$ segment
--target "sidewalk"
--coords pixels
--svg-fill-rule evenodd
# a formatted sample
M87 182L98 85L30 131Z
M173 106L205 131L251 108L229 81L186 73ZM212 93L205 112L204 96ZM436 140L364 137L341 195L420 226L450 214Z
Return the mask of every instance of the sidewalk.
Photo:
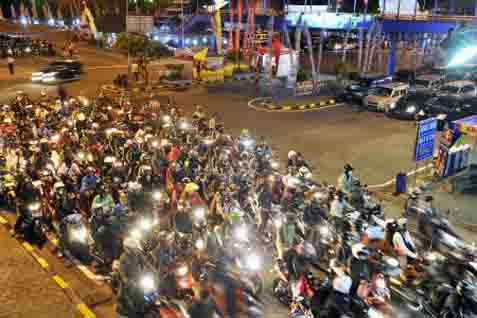
M4 226L0 226L0 252L1 256L0 267L2 274L0 277L0 317L17 318L49 318L53 317L70 318L78 318L78 315L73 305L65 294L53 280L27 252L22 248L21 244L10 236L7 230Z

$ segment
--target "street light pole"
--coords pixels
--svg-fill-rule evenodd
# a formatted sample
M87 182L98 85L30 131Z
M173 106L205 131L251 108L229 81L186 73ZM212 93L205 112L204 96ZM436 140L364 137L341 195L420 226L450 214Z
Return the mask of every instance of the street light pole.
M125 15L126 21L125 25L126 29L126 33L129 37L128 26L128 20L129 4L129 0L126 0L126 11ZM130 43L128 43L128 80L131 78L131 71L130 54Z
M182 46L184 49L184 5L183 1L185 0L181 0L181 40Z

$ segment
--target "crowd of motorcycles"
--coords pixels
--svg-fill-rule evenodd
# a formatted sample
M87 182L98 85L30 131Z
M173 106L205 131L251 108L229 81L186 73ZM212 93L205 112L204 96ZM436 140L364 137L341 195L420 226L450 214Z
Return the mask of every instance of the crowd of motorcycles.
M55 56L56 52L55 48L53 44L44 40L36 40L28 38L20 37L17 38L6 35L0 35L0 49L1 57L4 58L8 56L17 57L21 57L42 56L51 57Z
M432 197L420 191L413 192L408 199L401 220L386 219L380 205L352 174L352 166L346 165L342 178L349 179L337 187L313 179L313 168L300 153L289 151L287 164L281 164L263 137L255 137L245 130L238 136L228 135L216 114L209 117L199 105L190 118L174 103L160 103L154 96L137 102L125 96L114 98L100 96L92 100L81 96L64 100L54 99L45 94L34 100L21 92L10 104L4 105L0 114L1 148L0 167L1 171L0 194L6 206L17 213L17 221L11 234L42 247L51 238L57 241L57 254L68 262L80 262L89 265L110 284L117 295L118 317L191 317L192 308L205 308L200 317L264 317L264 274L273 266L272 294L289 309L289 317L394 317L398 306L434 318L468 317L477 313L474 275L477 269L476 251L451 229L445 214L433 208ZM409 235L407 219L416 221L420 234ZM398 253L396 245L403 244L412 255Z

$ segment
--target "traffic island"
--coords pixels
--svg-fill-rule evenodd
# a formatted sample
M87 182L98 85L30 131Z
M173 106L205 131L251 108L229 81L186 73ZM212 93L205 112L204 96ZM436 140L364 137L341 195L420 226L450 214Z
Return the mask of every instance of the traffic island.
M299 97L276 100L270 97L261 97L255 98L249 101L248 106L253 109L258 111L277 112L303 112L339 106L342 104L337 103L335 96L307 96L305 97Z

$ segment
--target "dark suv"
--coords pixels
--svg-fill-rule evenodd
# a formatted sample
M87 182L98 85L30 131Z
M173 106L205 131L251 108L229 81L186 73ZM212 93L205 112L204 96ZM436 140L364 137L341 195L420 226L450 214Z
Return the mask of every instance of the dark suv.
M379 84L387 83L392 81L392 76L379 75L377 76L363 76L358 78L356 83L347 86L342 94L338 96L338 100L342 102L356 103L362 105L362 98L367 95L369 89Z

